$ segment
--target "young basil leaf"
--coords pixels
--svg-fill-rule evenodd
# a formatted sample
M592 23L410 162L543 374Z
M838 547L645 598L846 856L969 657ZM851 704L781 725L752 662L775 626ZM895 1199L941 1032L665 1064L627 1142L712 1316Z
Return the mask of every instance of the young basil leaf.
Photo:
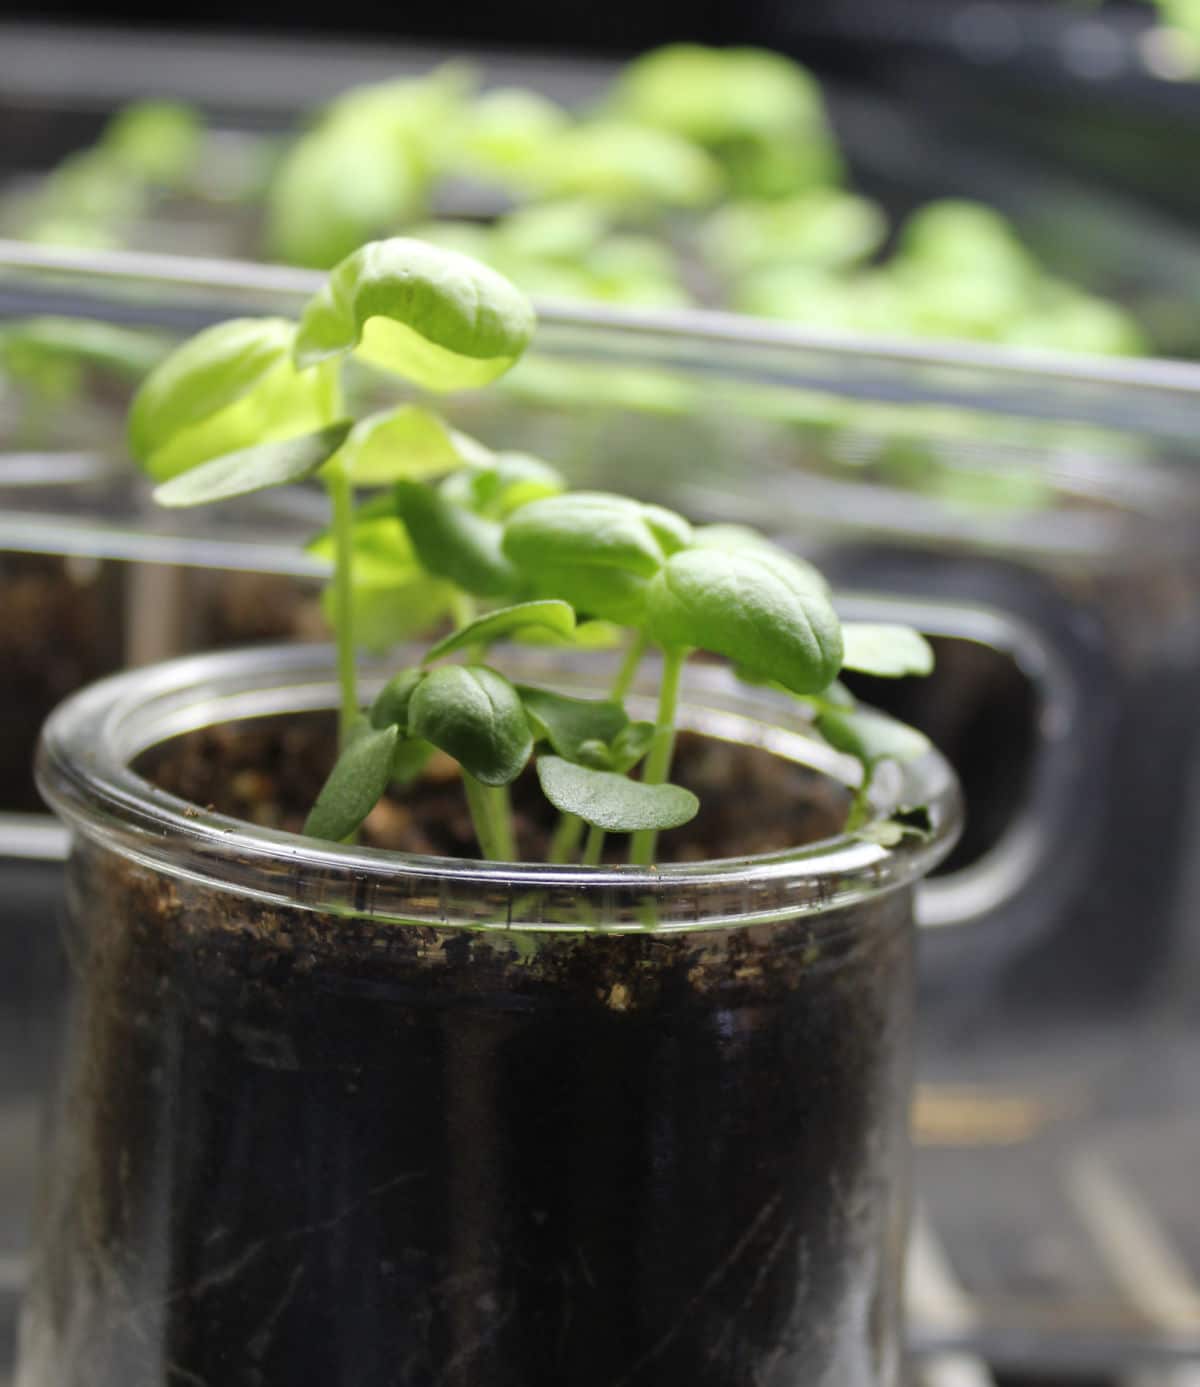
M419 559L430 573L450 580L466 591L479 596L499 596L511 594L520 586L519 576L501 548L502 533L499 525L452 503L430 486L412 482L398 482L394 490L395 503Z
M525 505L506 521L503 538L503 550L538 592L566 599L579 611L621 623L640 621L644 603L646 580L659 570L667 553L687 531L686 523L670 512L606 493L571 492Z
M611 743L628 726L628 717L621 705L613 701L580 699L529 686L519 686L518 690L527 713L540 740L547 740L559 756L572 761L581 761L581 749L586 742L597 741L604 745Z
M397 743L392 765L392 781L401 786L407 786L418 778L436 751L432 744L420 739L407 739L401 738Z
M408 708L409 735L426 740L456 759L468 773L486 785L504 785L517 778L529 758L534 742L517 690L502 676L486 666L442 665L428 672L412 695Z
M647 597L647 629L652 638L667 649L698 648L721 654L798 693L817 693L835 678L841 666L842 646L839 621L824 591L817 588L801 568L765 560L751 550L688 549L674 555L649 585Z
M827 707L819 711L815 721L816 728L829 744L870 766L882 760L894 760L902 763L912 760L928 751L931 743L919 731L866 709L847 709Z
M382 797L391 779L394 755L398 737L397 727L361 731L351 739L332 770L306 820L303 831L306 835L340 842L355 831Z
M519 358L532 337L536 318L527 299L501 275L467 256L410 239L396 238L362 246L333 269L325 285L306 307L296 336L295 359L301 368L354 350L361 359L397 373L425 388L442 391L480 386L506 372Z
M913 628L898 624L849 622L842 625L844 650L843 668L880 677L924 676L930 674L934 665L933 651L926 639Z
M391 131L365 122L318 127L296 142L282 161L268 191L266 203L266 245L270 254L286 263L326 270L369 239L422 212L427 182L410 151L394 139Z
M333 422L335 410L328 371L297 372L290 359L295 325L283 319L236 319L206 329L183 344L150 372L135 397L129 415L129 444L135 460L156 480L165 480L198 463L251 446L314 431Z
M423 658L426 665L455 651L481 645L486 646L507 636L536 627L561 637L569 637L575 629L575 614L567 603L555 600L526 602L487 613L447 636L432 647Z
M357 643L364 649L374 652L384 652L405 640L424 633L449 614L456 594L452 585L416 570L407 576L399 571L389 579L385 578L363 582L356 573L352 594L353 627ZM326 587L321 596L322 611L330 627L336 625L332 587Z
M403 738L407 734L408 720L408 706L413 693L425 675L425 670L418 668L410 668L395 675L385 684L371 704L369 715L370 724L377 729L395 725Z
M611 748L614 770L627 774L649 751L654 739L656 730L654 723L647 721L636 721L622 729L612 741Z
M609 832L627 832L670 829L690 821L699 810L699 802L692 792L672 784L648 785L609 771L591 769L557 756L542 756L537 759L537 770L542 789L550 803L562 812L576 815L589 824Z
M452 429L434 413L417 405L407 404L366 417L355 424L343 450L343 459L353 483L360 486L386 485L404 479L421 481L439 477L463 467L487 452L481 445Z
M442 494L449 500L492 518L503 520L516 510L534 501L560 494L566 490L566 482L557 470L536 458L520 453L508 452L496 454L487 465L465 468L449 476L442 486Z
M822 574L811 564L786 550L751 528L731 523L720 523L696 528L693 533L690 547L734 552L751 553L763 563L780 568L789 575L789 581L805 579L817 590L828 593L829 586Z
M155 501L164 507L183 508L212 503L300 481L312 476L339 450L351 429L351 421L345 420L314 433L248 448L203 463L160 484L153 493Z

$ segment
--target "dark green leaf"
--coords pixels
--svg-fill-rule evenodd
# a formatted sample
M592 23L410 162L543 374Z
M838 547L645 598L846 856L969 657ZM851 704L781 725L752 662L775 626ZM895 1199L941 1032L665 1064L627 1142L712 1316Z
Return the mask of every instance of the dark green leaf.
M835 678L841 666L842 646L839 621L822 586L818 587L801 566L767 560L751 550L700 549L687 549L671 557L649 586L647 600L647 628L652 638L666 648L700 648L720 654L798 693L817 693Z
M339 449L351 430L350 421L342 421L317 432L249 448L210 460L182 473L159 485L153 493L155 501L164 507L181 508L207 504L301 481L315 474Z
M547 799L563 813L575 814L589 824L609 832L627 832L670 829L688 822L698 812L699 802L694 794L684 788L670 784L648 785L609 771L590 769L557 756L541 756L536 763L539 779Z
M847 622L842 627L844 649L843 668L880 677L900 677L908 675L927 675L933 670L934 658L932 648L922 635L911 627L893 624Z
M613 769L623 773L628 772L648 753L653 742L656 730L654 723L647 721L639 721L628 724L612 741Z
M518 692L502 675L484 666L444 665L429 671L413 694L408 707L409 735L425 739L454 758L470 774L486 785L506 785L518 776L528 760L534 741Z
M429 663L453 652L473 646L487 646L507 636L536 627L563 638L569 637L575 629L575 615L568 604L555 600L526 602L487 613L441 640L427 652L424 663Z
M419 739L402 739L397 742L392 768L392 777L394 782L401 786L407 786L416 780L437 750L429 743Z
M834 747L853 756L868 765L884 760L894 760L902 763L914 759L929 750L930 744L921 732L867 709L827 708L818 713L815 724L822 736Z
M390 781L398 734L395 726L362 732L352 739L337 761L306 821L303 832L310 836L340 841L355 832L385 792Z
M431 390L452 390L483 385L511 368L532 338L536 318L526 297L502 276L467 256L411 239L397 238L365 245L342 261L304 311L296 338L296 362L302 367L355 350L362 359L397 373Z
M422 565L432 574L448 579L469 593L481 596L511 595L519 586L518 575L501 548L502 531L499 525L453 503L429 486L418 483L399 482L394 491L396 506Z
M572 761L580 760L583 743L597 741L605 745L610 743L628 726L628 717L621 705L613 701L580 699L529 686L520 686L518 690L530 719L541 738L547 740L559 756Z
M371 726L381 729L390 726L397 726L402 737L406 736L408 724L408 706L414 691L425 675L425 670L418 668L410 668L395 675L386 683L372 703L369 714Z
M519 509L504 526L503 550L541 596L563 598L581 612L623 623L638 621L643 610L646 580L659 570L668 552L688 534L686 523L668 511L605 493L574 492L533 502Z

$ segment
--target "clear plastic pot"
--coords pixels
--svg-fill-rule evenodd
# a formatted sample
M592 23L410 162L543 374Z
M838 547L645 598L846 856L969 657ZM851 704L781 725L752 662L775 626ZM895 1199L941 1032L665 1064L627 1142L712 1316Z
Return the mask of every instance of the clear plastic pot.
M194 729L330 709L336 693L328 650L290 647L186 659L114 677L72 698L49 721L40 756L41 788L73 831L68 935L75 985L22 1339L19 1387L161 1387L181 1382L384 1387L487 1381L491 1387L783 1384L889 1386L898 1380L900 1275L907 1209L914 883L949 849L960 821L957 784L935 753L880 785L880 815L903 803L928 805L933 834L888 847L846 836L771 855L644 869L491 864L332 845L222 817L169 796L130 768L143 751ZM849 767L810 737L792 704L740 686L722 670L695 668L685 687L684 727L798 762L837 780ZM601 687L596 673L532 652L512 660L513 672L580 693Z

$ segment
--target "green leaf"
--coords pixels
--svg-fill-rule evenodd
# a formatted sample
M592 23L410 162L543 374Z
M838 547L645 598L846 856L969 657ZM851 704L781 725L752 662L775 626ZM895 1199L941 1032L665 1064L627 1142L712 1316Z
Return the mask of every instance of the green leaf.
M296 338L295 359L301 368L355 350L363 360L397 373L424 388L443 391L480 386L504 373L518 360L534 334L535 316L527 299L501 275L467 256L410 239L398 238L365 245L342 261L304 311Z
M377 729L395 725L403 738L406 734L408 725L408 707L413 693L425 675L425 670L418 668L410 668L395 675L387 682L373 701L369 713L370 724Z
M722 181L720 169L702 149L673 133L623 121L594 121L565 130L544 145L529 171L530 180L544 196L585 198L605 206L640 208L649 206L692 207L710 203L720 194Z
M410 577L401 572L391 578L362 582L356 572L352 593L353 627L357 642L364 650L383 652L411 637L425 634L450 613L455 594L452 585L416 570ZM335 615L332 586L322 592L321 605L326 621L333 628Z
M353 484L360 486L386 485L404 479L422 481L442 476L488 456L483 446L452 429L434 413L417 405L406 404L367 417L356 423L343 449L343 458Z
M436 751L432 744L420 739L401 739L397 743L392 766L392 780L400 786L407 786L418 778Z
M318 432L245 449L203 463L160 484L153 493L155 501L164 507L179 508L203 505L301 481L313 475L338 451L351 429L350 421L342 421Z
M408 706L409 735L426 740L456 759L467 772L486 785L503 785L515 780L529 759L533 744L532 734L517 690L502 676L486 666L442 665L430 671L415 690Z
M235 319L202 331L174 351L149 374L134 399L129 415L129 444L135 460L156 480L165 480L208 459L317 430L335 422L335 396L328 370L297 372L290 360L295 325L283 319Z
M685 550L673 556L649 585L647 597L647 629L652 638L667 649L698 648L720 654L798 693L817 693L835 678L842 664L840 624L823 586L818 587L804 566L770 560L750 550L729 551L703 548Z
M540 739L548 741L558 756L573 761L581 760L581 749L586 742L598 742L606 746L628 727L628 717L621 705L613 701L580 699L529 686L520 686L518 690L527 713Z
M922 755L930 749L929 740L916 730L870 710L826 707L819 712L815 721L816 728L830 745L858 759L869 766L883 760L892 760L904 763Z
M425 654L424 663L428 664L453 652L475 646L487 646L507 636L536 626L562 638L570 637L575 628L575 614L568 604L555 600L527 602L496 610L479 617L441 640Z
M641 620L646 581L662 567L665 556L691 535L686 522L669 511L606 493L573 492L529 503L511 516L504 527L503 550L541 596L563 598L579 611L621 623Z
M394 754L398 738L397 729L393 726L384 729L364 731L353 737L337 761L306 820L304 831L306 835L338 841L345 839L357 829L383 795L391 779Z
M200 158L203 138L203 117L194 107L167 101L141 101L128 104L118 111L105 127L99 143L104 152L132 176L164 186L177 186L183 183Z
M626 774L648 753L655 737L656 728L654 723L647 721L636 721L622 729L612 741L611 748L613 759L613 769Z
M44 315L8 322L0 330L0 354L7 370L17 358L32 369L40 362L67 361L111 372L133 380L140 380L166 356L169 342L159 333L92 320Z
M880 677L922 676L930 674L934 665L933 650L923 636L911 627L896 624L848 622L842 625L844 651L843 668Z
M536 500L560 494L566 490L566 481L556 469L536 458L522 453L507 452L497 454L485 465L466 468L451 475L442 485L442 494L456 503L492 518L503 520L516 510Z
M794 579L807 581L817 590L828 592L829 588L824 576L811 564L786 550L750 527L722 522L694 529L690 548L710 548L732 553L751 553L762 562L778 568Z
M428 485L412 482L399 482L394 489L396 507L406 527L413 546L423 566L432 574L450 580L469 593L489 597L512 594L520 585L518 573L501 549L502 534L500 525L454 504Z
M648 785L613 772L592 769L556 756L541 756L536 763L542 789L548 799L560 812L574 814L589 824L609 832L627 832L670 829L690 821L698 812L699 802L694 794L684 788L669 784Z

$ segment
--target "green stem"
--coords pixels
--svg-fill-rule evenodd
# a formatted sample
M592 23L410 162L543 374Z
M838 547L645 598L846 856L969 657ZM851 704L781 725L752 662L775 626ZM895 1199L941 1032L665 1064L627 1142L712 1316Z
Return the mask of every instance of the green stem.
M665 650L654 739L647 756L642 778L644 783L654 785L665 783L670 772L675 740L675 728L682 672L687 652L683 649ZM632 865L649 866L653 861L657 843L657 830L639 830L632 835L629 859Z
M335 563L333 579L334 619L340 699L339 740L344 748L359 713L355 652L353 594L353 487L344 465L336 458L326 473L326 483L332 503L332 525L335 544Z
M583 820L575 814L564 813L560 816L549 845L548 854L549 863L559 865L565 864L573 859L578 849L585 825Z
M862 762L862 778L852 800L844 827L844 832L851 832L859 828L869 820L871 811L870 794L875 768L873 764Z
M639 666L648 646L648 638L644 632L638 632L626 651L610 691L610 699L615 702L622 702L632 686Z
M606 838L606 831L592 824L589 828L582 860L584 866L596 866L600 864Z
M481 851L488 860L501 861L510 859L511 855L503 828L497 823L493 801L489 793L490 789L464 770L463 781L469 811Z
M499 860L508 861L517 860L510 795L507 786L484 787L492 818L493 831L496 840Z

